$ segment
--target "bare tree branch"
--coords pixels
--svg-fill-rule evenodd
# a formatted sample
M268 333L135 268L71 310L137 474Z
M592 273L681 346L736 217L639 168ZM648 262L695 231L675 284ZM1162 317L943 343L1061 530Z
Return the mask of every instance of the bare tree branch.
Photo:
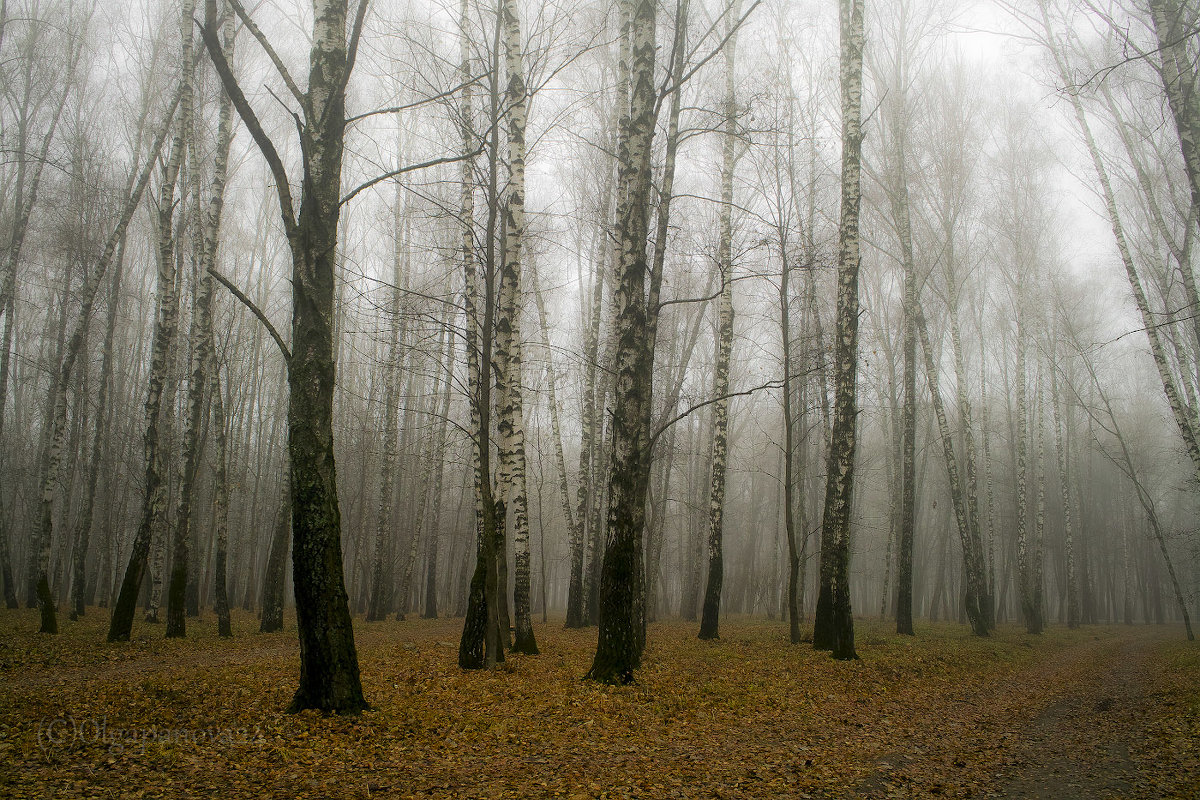
M231 281L214 268L212 266L206 271L225 287L257 317L277 344L286 361L290 366L291 358L291 352L279 333L262 310Z
M454 163L470 159L481 153L484 148L481 147L470 153L440 158L403 167L380 175L360 185L349 192L341 199L340 204L344 205L361 192L388 179L413 171L448 163Z
M288 89L306 112L309 110L308 98L299 88L287 69L282 60L246 10L238 0L228 0L231 6L252 36L256 39L275 67Z

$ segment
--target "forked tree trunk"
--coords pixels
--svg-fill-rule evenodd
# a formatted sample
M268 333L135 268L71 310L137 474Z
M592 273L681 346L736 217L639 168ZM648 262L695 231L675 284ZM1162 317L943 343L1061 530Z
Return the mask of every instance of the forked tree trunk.
M861 196L862 104L862 76L864 41L864 0L841 0L839 4L840 32L840 70L842 129L842 158L837 315L834 352L835 392L822 532L821 579L813 641L815 648L831 650L835 659L856 659L849 581L850 531L856 445L859 299L858 280L860 262L859 215Z
M356 713L368 707L363 696L344 579L333 435L333 401L336 371L334 303L344 137L346 89L366 5L360 4L349 46L347 42L347 0L313 0L313 23L307 91L295 97L302 107L303 174L298 215L294 206L288 176L273 143L263 130L222 53L215 28L215 4L210 0L206 9L205 43L225 88L272 170L292 260L292 350L288 359L289 405L288 414L294 581L301 656L299 686L288 710L317 709L327 712Z
M170 355L178 323L178 280L173 225L176 186L188 138L192 131L194 62L192 57L195 0L183 0L180 24L183 54L179 114L160 192L158 216L158 303L151 348L151 361L145 405L146 427L143 438L145 465L144 491L141 519L108 632L109 641L127 640L131 633L134 610L145 572L152 536L165 525L168 488L165 481L159 430Z
M652 354L648 349L645 287L649 197L651 178L650 161L657 95L654 73L657 4L652 0L621 0L618 7L623 31L628 38L628 71L630 88L628 106L622 101L619 131L617 240L619 251L614 329L615 371L612 447L608 479L607 544L604 554L600 589L598 645L588 678L607 683L629 683L640 664L643 620L637 616L637 602L644 577L642 544L650 455L649 433L652 391Z
M536 654L538 650L533 631L530 604L531 586L528 507L524 434L520 311L522 307L521 280L524 252L525 214L525 179L527 92L524 71L522 31L515 0L499 0L507 79L505 102L508 111L508 150L509 184L505 213L505 255L500 284L500 315L497 326L498 431L501 449L501 491L513 534L515 579L513 600L514 652Z
M207 205L197 226L199 265L190 336L193 346L185 428L184 465L177 506L173 564L169 589L166 636L171 637L185 635L184 595L188 585L189 551L200 521L194 500L196 474L199 466L204 412L208 397L220 386L212 369L214 362L214 345L212 319L213 278L210 271L215 268L216 254L219 242L229 155L232 138L232 107L226 94L222 92L213 172ZM233 57L233 13L226 8L223 21L223 46L227 60ZM199 173L194 135L189 149L194 194L199 200ZM198 206L194 211L199 218L202 211ZM224 625L228 628L227 613Z

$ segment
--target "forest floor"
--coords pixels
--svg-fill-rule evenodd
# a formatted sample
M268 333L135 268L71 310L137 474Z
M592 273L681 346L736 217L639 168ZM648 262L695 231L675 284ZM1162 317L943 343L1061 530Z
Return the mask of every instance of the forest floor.
M283 714L299 672L295 630L261 636L251 614L234 615L234 639L219 640L212 615L190 621L187 640L164 640L161 627L137 623L131 644L104 644L107 612L97 609L55 638L37 634L36 611L0 611L0 797L230 798L789 797L1200 797L1200 643L1188 643L1175 627L1089 627L1030 636L1008 625L984 641L953 624L918 624L917 638L897 637L883 621L856 622L859 662L836 662L806 645L790 646L783 623L743 619L723 620L719 642L699 642L695 624L671 621L651 625L644 664L634 685L615 689L582 680L595 645L596 630L564 631L560 621L535 625L542 656L512 656L494 673L466 673L455 665L461 620L356 622L362 676L371 711L354 718Z

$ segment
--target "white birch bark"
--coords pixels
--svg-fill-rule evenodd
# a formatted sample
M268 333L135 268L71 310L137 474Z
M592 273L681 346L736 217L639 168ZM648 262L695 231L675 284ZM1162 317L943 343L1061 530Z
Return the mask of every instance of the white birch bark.
M840 33L840 75L842 120L841 199L839 235L837 318L834 349L835 395L828 462L824 517L822 524L821 583L813 647L831 650L835 659L856 659L849 589L849 544L856 445L859 290L861 175L864 24L864 0L841 0L839 7Z
M709 505L708 557L709 567L699 639L718 639L719 612L723 579L723 521L726 477L729 399L729 376L734 324L732 239L733 235L733 185L737 143L737 105L735 92L736 80L735 76L737 33L736 28L732 28L724 47L726 68L717 264L722 280L713 394L715 400L713 411ZM730 26L735 26L740 15L741 0L730 0L726 13Z
M498 432L501 442L500 492L508 515L514 546L514 600L513 605L514 651L528 654L538 653L531 620L531 571L522 388L522 349L520 315L522 304L522 278L525 226L525 170L528 99L525 74L521 21L514 0L499 0L507 80L504 103L508 111L508 194L505 206L505 254L500 283L500 313L497 323Z

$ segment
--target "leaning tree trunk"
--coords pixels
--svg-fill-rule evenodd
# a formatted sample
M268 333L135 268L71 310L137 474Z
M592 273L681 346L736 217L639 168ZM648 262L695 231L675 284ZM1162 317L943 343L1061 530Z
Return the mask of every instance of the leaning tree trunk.
M1196 475L1200 478L1200 439L1177 388L1162 340L1157 317L1151 309L1134 261L1107 169L1093 135L1082 102L1076 92L1070 92L1070 98L1075 118L1097 175L1114 237L1151 349L1151 353L1167 400ZM1200 189L1200 156L1196 149L1198 144L1189 131L1187 120L1197 115L1194 108L1184 108L1182 120L1178 124L1193 195L1193 209L1198 207L1197 193ZM1160 38L1167 32L1163 27L1170 19L1161 16L1172 0L1154 0L1151 4ZM1066 75L1067 68L1057 47L1051 47L1051 54L1054 58L1060 77ZM1177 64L1171 49L1163 51L1164 81L1168 76L1168 69ZM1050 24L1043 5L1043 23L1049 35ZM1175 102L1169 94L1176 90L1168 87L1169 99L1175 114ZM1189 151L1192 158L1196 163L1189 163ZM1175 72L1176 83L1180 77Z
M856 450L858 330L859 303L858 280L860 262L859 215L861 198L862 76L864 40L864 0L841 0L839 5L841 53L840 70L842 125L842 161L836 342L834 349L835 395L822 533L821 585L814 631L814 648L831 650L836 659L856 659L849 582L850 531L854 464Z
M181 29L183 45L180 110L160 191L158 215L158 301L151 348L151 361L145 405L146 427L143 437L145 464L144 490L141 520L110 624L108 641L127 640L130 636L134 611L144 575L153 532L165 524L168 487L164 478L164 466L160 449L159 426L170 355L178 323L178 282L173 225L176 186L187 140L192 132L194 61L192 57L195 0L185 0L182 4Z
M1196 104L1195 92L1197 75L1193 60L1187 51L1187 41L1195 32L1182 21L1182 9L1178 0L1149 0L1149 7L1161 61L1159 72L1178 135L1183 163L1190 191L1193 222L1200 224L1200 217L1195 213L1200 207L1200 109Z
M733 175L736 163L737 125L737 109L735 91L736 28L741 0L731 0L727 12L731 33L724 46L726 61L725 127L722 150L721 193L717 257L722 283L718 330L717 357L714 372L713 434L711 460L712 465L709 502L708 574L699 639L718 639L719 612L723 579L723 521L726 475L729 398L729 374L733 335L734 312L732 295L733 277L732 239Z
M974 634L985 637L989 634L987 618L982 607L987 588L981 554L971 530L972 522L964 491L953 444L953 440L940 390L937 365L934 361L933 351L923 311L918 304L915 314L919 336L924 357L926 374L942 444L952 502L964 561L965 609Z
M629 683L641 661L642 623L636 612L644 570L642 546L650 455L649 434L652 392L652 354L647 347L647 315L645 289L649 197L651 180L650 162L657 94L654 75L657 4L652 0L621 0L622 27L627 30L630 85L628 106L622 105L618 152L618 190L617 237L619 252L615 297L615 370L612 447L608 477L607 542L603 560L600 589L598 645L588 678L607 683Z

